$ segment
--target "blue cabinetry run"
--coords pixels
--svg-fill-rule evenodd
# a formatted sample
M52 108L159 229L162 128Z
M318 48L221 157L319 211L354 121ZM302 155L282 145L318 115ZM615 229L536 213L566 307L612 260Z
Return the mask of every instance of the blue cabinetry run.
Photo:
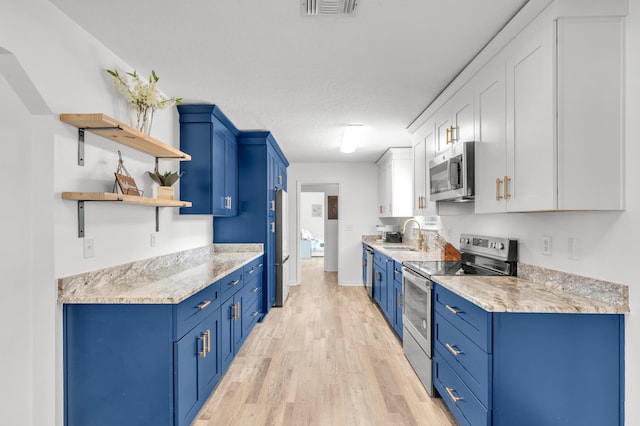
M624 425L623 407L624 365L622 357L624 346L624 319L623 315L601 314L534 313L490 313L435 283L434 292L434 345L433 368L434 385L461 425Z
M374 250L373 283L373 289L374 299L397 334L402 340L402 264L379 252ZM365 253L363 253L363 263L365 258ZM363 278L366 273L363 269Z
M178 110L180 114L180 149L188 149L192 154L192 161L181 163L180 171L184 173L179 182L181 196L188 197L192 202L192 208L180 208L180 214L211 214L215 216L232 216L237 214L238 204L237 138L239 131L217 106L208 104L179 105Z
M286 169L289 164L272 134L266 131L257 132L240 132L237 139L238 145L238 214L234 217L215 218L214 223L214 242L219 243L263 243L265 252L263 274L264 280L260 318L270 311L276 300L275 253L276 240L275 205L275 189L286 189Z
M219 381L231 361L255 325L257 304L262 286L262 256L178 304L65 304L63 310L64 332L64 346L65 426L189 425Z

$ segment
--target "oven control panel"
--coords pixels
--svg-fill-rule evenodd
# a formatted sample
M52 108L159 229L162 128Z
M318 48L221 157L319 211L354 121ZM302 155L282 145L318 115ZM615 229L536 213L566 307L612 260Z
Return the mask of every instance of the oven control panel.
M513 239L496 237L491 237L468 234L461 234L460 241L460 251L468 253L489 256L502 259L506 261L517 259L517 240Z

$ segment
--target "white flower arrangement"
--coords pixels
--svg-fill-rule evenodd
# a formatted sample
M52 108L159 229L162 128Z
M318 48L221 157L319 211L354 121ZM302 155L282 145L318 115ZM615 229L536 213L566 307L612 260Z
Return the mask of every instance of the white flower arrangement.
M174 104L180 104L183 99L174 97L168 98L161 93L157 86L159 78L153 69L147 83L143 80L137 72L127 72L125 76L120 75L117 70L113 70L107 69L106 72L112 77L114 85L132 107L136 114L136 129L142 132L146 130L147 134L151 126L153 115L156 109L164 109Z

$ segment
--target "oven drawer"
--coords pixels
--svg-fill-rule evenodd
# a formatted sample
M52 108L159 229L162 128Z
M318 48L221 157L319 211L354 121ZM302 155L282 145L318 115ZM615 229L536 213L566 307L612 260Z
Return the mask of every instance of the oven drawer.
M436 312L434 316L434 343L440 354L450 365L456 373L473 392L486 408L490 406L492 363L492 356L488 354Z
M460 425L470 425L474 426L485 425L490 425L491 421L490 413L476 397L473 393L464 383L447 362L444 360L439 347L437 347L433 362L434 381L434 385L441 395L443 400L454 414Z
M482 309L476 305L446 289L440 285L434 285L434 311L441 315L484 351L488 353L492 353L491 344L491 323L492 317L490 313ZM437 283L437 276L434 281Z

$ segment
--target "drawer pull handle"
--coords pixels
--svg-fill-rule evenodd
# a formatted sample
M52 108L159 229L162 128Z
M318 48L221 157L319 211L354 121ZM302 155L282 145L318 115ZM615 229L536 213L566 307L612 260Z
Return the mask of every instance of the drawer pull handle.
M258 268L261 268L263 265L261 262L258 266Z
M207 349L206 340L207 336L208 335L204 334L198 339L202 341L202 351L198 353L204 358L206 358Z
M259 289L258 287L254 288L252 290L253 293L257 293Z
M253 317L256 317L258 315L258 311L254 311L252 314Z
M230 283L228 284L231 286L237 286L235 285L239 284L240 280L235 280Z
M455 356L462 354L462 351L456 350L452 344L446 343L445 345L448 350Z
M452 313L456 315L460 313L461 311L452 307L448 305L445 305L446 308Z
M454 389L447 387L445 387L446 390L450 397L453 401L455 403L459 402L457 401L464 399L461 397L457 397L453 394L454 390Z
M247 273L249 274L253 274L255 272L253 268Z
M207 300L198 305L197 306L198 309L202 310L204 309L211 304L211 301Z
M395 274L401 274L401 271L395 270L395 272L394 270Z

